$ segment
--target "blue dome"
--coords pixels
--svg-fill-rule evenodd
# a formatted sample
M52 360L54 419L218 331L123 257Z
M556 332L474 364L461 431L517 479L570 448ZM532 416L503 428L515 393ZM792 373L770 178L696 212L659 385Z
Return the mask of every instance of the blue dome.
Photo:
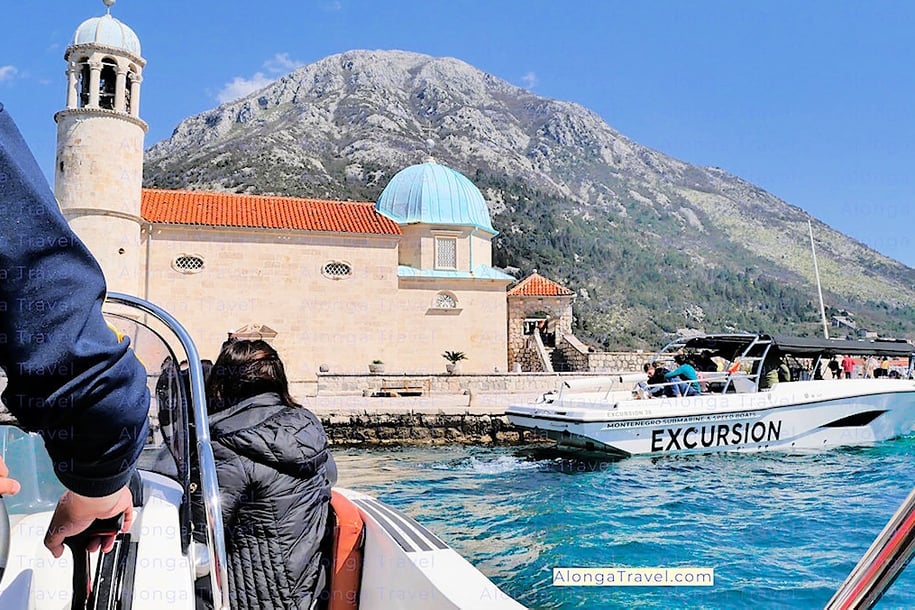
M92 44L103 45L127 51L136 56L141 57L141 50L139 38L130 28L118 20L107 14L103 16L91 18L85 21L77 28L71 45Z
M377 211L400 224L421 223L431 224L473 226L497 234L492 225L487 205L479 189L467 178L451 168L432 162L406 167L393 177L380 195L375 207Z

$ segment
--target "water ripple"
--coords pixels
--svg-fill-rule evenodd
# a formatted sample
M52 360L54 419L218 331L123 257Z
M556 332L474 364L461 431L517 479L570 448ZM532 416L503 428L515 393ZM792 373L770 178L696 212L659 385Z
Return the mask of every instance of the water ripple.
M336 452L341 485L369 492L424 522L508 593L531 608L558 609L665 608L787 608L823 606L915 483L911 462L915 438L909 437L867 448L804 454L710 455L658 459L572 460L545 452L489 448L444 447L390 450L345 450ZM554 587L551 582L552 567L714 567L714 587ZM908 569L883 599L880 607L915 607L915 568Z

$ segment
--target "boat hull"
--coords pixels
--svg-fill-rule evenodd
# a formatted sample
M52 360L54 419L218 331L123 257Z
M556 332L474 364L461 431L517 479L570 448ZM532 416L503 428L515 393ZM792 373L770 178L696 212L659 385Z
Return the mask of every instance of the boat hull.
M908 381L816 381L779 384L773 391L745 394L713 394L693 397L605 402L568 398L550 403L511 406L505 413L512 424L555 440L560 447L604 452L614 456L683 454L712 452L805 451L844 446L866 445L907 434L915 427L915 383Z

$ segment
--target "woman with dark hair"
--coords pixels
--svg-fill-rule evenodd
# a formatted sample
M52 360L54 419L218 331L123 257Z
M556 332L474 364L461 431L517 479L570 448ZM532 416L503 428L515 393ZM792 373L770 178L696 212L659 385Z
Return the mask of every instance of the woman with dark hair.
M331 486L336 479L336 468L327 446L327 439L321 423L311 412L294 402L290 395L284 366L277 353L269 344L260 340L238 340L224 345L211 371L207 384L209 422L219 484L228 560L229 591L232 609L310 608L323 591L326 580L326 567L321 551L327 523Z

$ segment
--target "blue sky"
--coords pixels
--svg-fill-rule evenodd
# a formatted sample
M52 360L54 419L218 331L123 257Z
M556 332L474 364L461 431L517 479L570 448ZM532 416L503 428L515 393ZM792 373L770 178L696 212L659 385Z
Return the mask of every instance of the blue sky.
M265 4L232 0L118 0L111 13L139 34L146 64L140 114L150 125L146 146L166 138L182 119L206 110L307 63L350 49L398 49L459 58L485 71L544 96L578 102L598 113L613 127L635 141L691 163L718 166L747 179L849 235L913 267L915 250L909 247L915 216L911 200L915 169L915 2L892 1L792 0L423 0L276 0ZM105 13L101 0L46 0L42 2L5 2L0 40L0 98L19 125L45 172L51 172L56 134L53 116L65 103L64 49L82 20Z

